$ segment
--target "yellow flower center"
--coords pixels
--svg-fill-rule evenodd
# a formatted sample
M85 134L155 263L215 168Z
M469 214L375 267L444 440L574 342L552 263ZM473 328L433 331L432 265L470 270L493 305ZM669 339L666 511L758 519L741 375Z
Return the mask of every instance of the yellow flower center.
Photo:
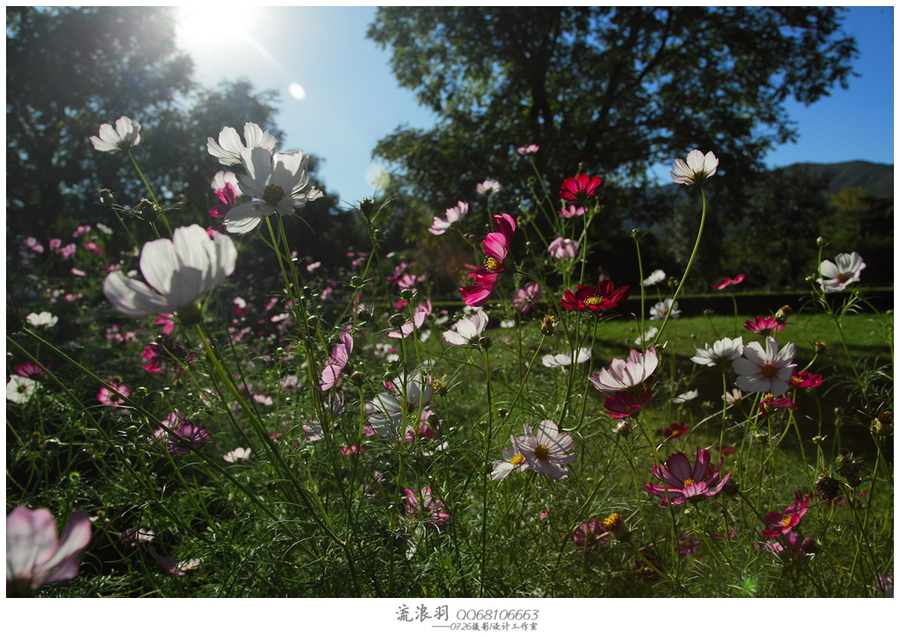
M518 465L522 464L525 460L524 456L520 454L516 454L516 455L512 457L509 461L510 463L514 465Z
M489 256L485 258L484 266L489 272L494 273L499 272L502 268L502 263L493 257Z
M836 278L839 282L843 283L847 281L849 278L844 272L838 274Z
M542 444L536 447L533 451L534 455L539 459L544 460L548 458L550 454L548 447Z
M663 309L660 312L663 316L667 315L669 311L668 309Z
M767 378L771 378L775 376L777 371L773 365L769 364L765 364L761 369L761 375Z
M791 525L792 517L790 516L784 516L782 522L782 526L784 527L788 527Z
M272 184L266 187L263 193L262 200L267 204L274 207L279 203L284 196L284 190L279 186Z
M607 530L615 528L619 526L624 522L620 514L614 513L609 516L603 521L602 526Z
M694 484L696 482L695 481L691 479L684 480L683 487L686 488Z
M604 301L603 297L599 296L592 296L584 299L584 304L589 305L599 305Z

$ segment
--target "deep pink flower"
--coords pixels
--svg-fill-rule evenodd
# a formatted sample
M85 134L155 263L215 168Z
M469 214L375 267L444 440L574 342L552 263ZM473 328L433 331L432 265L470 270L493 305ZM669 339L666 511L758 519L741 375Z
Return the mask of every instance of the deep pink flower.
M519 147L516 149L519 154L523 156L536 153L539 149L539 146L535 144L531 144L527 146Z
M570 290L564 290L564 298L561 302L561 306L565 309L586 312L597 312L616 307L618 303L627 299L629 295L629 286L623 286L616 290L612 280L604 279L599 281L596 287L587 286L580 284L574 293Z
M821 375L811 373L806 371L802 371L794 374L789 381L791 385L800 388L814 388L818 387L822 384L823 380Z
M559 196L563 199L575 202L582 202L587 198L593 196L602 183L602 181L599 177L580 174L573 178L571 177L565 179L562 184L560 189Z
M340 447L339 452L343 455L348 456L356 454L362 454L365 450L365 448L361 446L352 445L348 447L346 446Z
M450 516L443 510L443 504L440 500L433 498L431 487L421 487L419 494L410 489L404 489L405 498L406 514L411 517L423 521L428 528L441 529L445 528Z
M62 539L58 539L56 522L48 509L31 510L22 506L17 506L8 514L6 524L6 535L7 555L6 560L7 596L26 595L44 584L74 578L78 571L78 557L90 541L91 533L91 523L86 514L78 511L71 514L63 531Z
M40 377L44 376L44 370L36 364L29 361L12 367L15 374L21 377L26 378ZM50 369L52 365L48 364L44 364L44 368Z
M168 450L170 454L184 455L190 453L191 450L198 450L203 448L210 437L210 433L203 424L196 424L187 420L182 420L176 417L177 424L170 427L174 433L169 435L168 444Z
M795 496L795 500L794 505L786 507L784 513L771 512L767 513L764 517L765 522L773 528L762 531L762 535L766 537L776 537L790 533L800 522L802 518L806 513L808 508L808 501L799 491Z
M606 397L604 401L604 407L613 419L629 418L638 415L651 398L653 394L650 389L646 389L637 395L633 395L626 391L619 391Z
M36 238L32 237L27 237L24 241L25 247L34 252L39 253L44 253L44 247L40 244Z
M661 429L658 433L668 439L676 439L687 433L688 427L683 421L678 423L673 423L668 427Z
M649 483L645 485L646 492L661 498L661 506L666 507L668 503L680 504L714 496L720 492L730 477L730 472L720 479L722 459L714 472L710 470L710 455L708 451L698 447L695 463L693 467L685 454L680 452L672 455L661 465L655 465L652 471L654 476L665 481L665 485Z
M779 323L774 316L764 317L758 315L756 322L748 319L743 326L750 331L757 333L763 336L770 336L781 331L786 327L786 323Z
M759 409L763 417L769 417L772 410L777 411L783 411L787 409L796 410L798 406L786 397L775 398L772 394L766 394L762 400L758 404Z
M104 386L100 388L96 397L99 402L104 405L113 407L117 407L125 403L125 398L130 397L130 392L125 384L119 384L109 381L110 387L115 390L124 397L120 398L110 389Z
M709 286L717 290L721 290L729 286L738 284L742 282L745 278L745 274L740 274L732 279L725 277L720 284L716 284Z
M465 304L472 307L478 307L483 305L492 292L497 280L507 269L505 261L516 227L516 222L510 215L505 214L493 216L496 232L488 233L483 242L483 248L486 256L484 266L473 269L469 276L475 279L475 284L460 288Z

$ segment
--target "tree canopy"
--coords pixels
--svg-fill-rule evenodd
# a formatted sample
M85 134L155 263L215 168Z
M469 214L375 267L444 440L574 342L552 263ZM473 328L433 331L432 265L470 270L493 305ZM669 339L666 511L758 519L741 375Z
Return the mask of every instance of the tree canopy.
M651 164L670 161L693 148L712 150L725 159L722 172L739 178L760 167L762 156L774 144L793 140L797 134L782 103L791 96L807 105L826 95L836 85L846 86L856 48L854 39L841 34L839 9L831 7L517 7L380 7L367 36L391 51L391 64L398 81L441 117L437 127L427 131L402 128L380 141L374 153L394 163L409 178L401 182L417 195L451 201L489 175L502 180L510 173L510 152L517 146L534 143L542 147L536 161L552 184L579 170L638 179Z

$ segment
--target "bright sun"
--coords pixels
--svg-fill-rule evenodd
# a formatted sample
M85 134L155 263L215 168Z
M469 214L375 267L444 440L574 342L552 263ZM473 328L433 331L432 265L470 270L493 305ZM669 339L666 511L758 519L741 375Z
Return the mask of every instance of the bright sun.
M235 6L212 4L179 7L176 35L181 46L187 50L194 51L220 46L227 46L228 42L236 39L249 40L248 28L252 13Z

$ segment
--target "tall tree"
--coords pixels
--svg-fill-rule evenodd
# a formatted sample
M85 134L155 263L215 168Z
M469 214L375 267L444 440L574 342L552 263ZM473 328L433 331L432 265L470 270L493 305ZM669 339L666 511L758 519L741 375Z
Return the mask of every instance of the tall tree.
M797 137L783 104L790 96L807 105L828 94L836 84L846 87L856 42L842 33L840 10L832 7L515 7L380 7L367 36L392 52L391 66L400 84L414 91L419 101L433 109L440 121L432 130L401 128L379 142L373 153L393 163L395 186L420 202L405 204L404 214L418 206L437 210L471 196L475 184L490 176L505 184L497 203L509 206L528 193L521 185L522 166L513 160L515 146L538 143L537 165L552 189L580 169L626 187L640 183L649 166L684 155L689 149L713 150L722 159L717 179L736 195L754 176L767 149ZM611 198L622 198L622 191L610 192Z

